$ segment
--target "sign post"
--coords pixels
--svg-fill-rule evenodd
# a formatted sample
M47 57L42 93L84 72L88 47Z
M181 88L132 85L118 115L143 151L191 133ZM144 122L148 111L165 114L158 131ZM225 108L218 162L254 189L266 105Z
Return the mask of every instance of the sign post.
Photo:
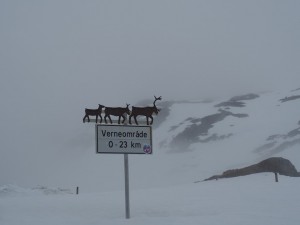
M119 154L124 154L125 190L125 207L126 219L130 219L130 210L129 187L129 169L128 154L152 154L152 126L143 126L121 125L108 125L96 124L96 153Z
M128 159L128 154L126 154L128 153L124 154L124 164L125 180L125 207L126 219L129 219L130 217L130 209L129 186L129 176Z

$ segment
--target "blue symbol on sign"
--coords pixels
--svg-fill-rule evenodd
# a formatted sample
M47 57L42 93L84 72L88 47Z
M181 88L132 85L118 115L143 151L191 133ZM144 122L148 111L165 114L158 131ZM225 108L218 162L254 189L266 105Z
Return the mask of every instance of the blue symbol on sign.
M147 154L151 154L152 153L152 149L150 145L148 144L144 144L143 149L143 151Z

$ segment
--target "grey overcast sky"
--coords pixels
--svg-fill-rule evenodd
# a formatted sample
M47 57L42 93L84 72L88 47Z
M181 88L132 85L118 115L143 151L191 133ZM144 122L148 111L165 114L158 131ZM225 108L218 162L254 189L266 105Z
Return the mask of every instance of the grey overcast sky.
M84 108L95 108L99 103L112 106L122 106L126 103L133 104L142 99L162 95L164 100L183 99L197 100L206 98L275 90L300 88L300 0L181 0L122 1L102 0L34 0L0 0L0 98L1 102L0 133L0 176L4 182L15 181L20 171L35 171L38 167L46 165L46 161L57 153L76 148L81 143L70 144L80 133Z

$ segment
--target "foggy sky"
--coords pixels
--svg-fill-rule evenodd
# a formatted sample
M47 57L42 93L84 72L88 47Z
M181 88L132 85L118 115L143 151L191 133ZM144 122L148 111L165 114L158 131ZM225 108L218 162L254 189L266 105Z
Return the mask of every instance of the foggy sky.
M82 119L85 107L94 108L99 104L110 106L122 106L126 103L133 105L140 100L162 95L164 100L201 100L206 98L266 91L275 91L281 89L294 89L300 87L300 2L296 0L270 0L186 1L171 0L133 1L81 1L73 0L31 1L1 0L0 5L0 94L1 104L0 153L0 184L9 183L24 183L41 179L42 176L51 176L51 169L71 164L67 159L81 156L83 148L93 148L93 137L84 137L85 132L94 132L93 127L83 126ZM38 175L37 168L41 171Z

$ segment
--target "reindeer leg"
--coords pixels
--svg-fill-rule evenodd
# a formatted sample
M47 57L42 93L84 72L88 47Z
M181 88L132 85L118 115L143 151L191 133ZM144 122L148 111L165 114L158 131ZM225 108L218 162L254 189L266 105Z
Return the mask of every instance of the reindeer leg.
M97 124L98 116L98 115L96 115L96 122Z
M147 115L146 119L147 121L147 125L149 125L149 117Z
M85 123L86 114L83 119L83 123Z
M106 125L107 123L107 118L106 120L107 116L106 114L104 117L104 118Z
M118 120L118 124L120 124L121 116L119 116Z
M112 123L112 121L110 115L108 115L108 117L110 121L111 125Z
M134 116L134 119L137 126L138 124L136 117L138 116Z
M133 124L131 122L132 115L130 115L129 118L129 124Z
M122 124L124 124L126 118L123 114L122 117L123 119Z
M151 121L150 125L154 124L153 123L153 117L151 116L150 115Z
M102 116L100 115L99 114L100 118L100 123L102 123Z
M88 115L87 114L88 122L90 122L90 119Z

